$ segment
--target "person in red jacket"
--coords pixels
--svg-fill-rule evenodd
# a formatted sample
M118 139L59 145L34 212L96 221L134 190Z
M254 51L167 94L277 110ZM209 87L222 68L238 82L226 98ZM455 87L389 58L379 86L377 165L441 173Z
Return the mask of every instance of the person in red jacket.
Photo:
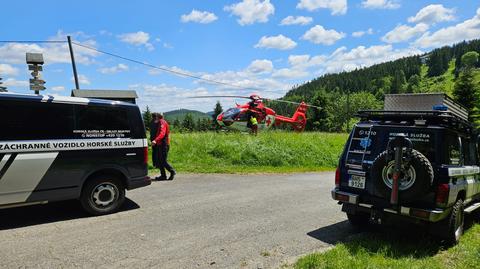
M161 175L155 179L160 180L165 180L167 179L165 170L169 171L170 175L168 180L173 180L176 173L173 167L169 164L167 160L170 143L170 134L169 125L167 121L163 119L163 114L159 113L158 115L159 121L159 127L155 137L152 142L152 146L158 146L160 167L159 167Z

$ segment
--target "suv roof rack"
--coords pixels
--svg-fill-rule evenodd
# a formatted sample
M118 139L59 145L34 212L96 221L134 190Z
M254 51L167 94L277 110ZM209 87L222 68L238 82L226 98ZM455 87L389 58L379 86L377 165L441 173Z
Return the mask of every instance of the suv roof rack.
M471 123L459 117L453 113L448 111L427 110L425 111L395 111L373 110L364 110L359 112L355 115L360 118L362 122L375 122L381 124L396 124L401 125L407 124L411 125L415 124L420 125L435 124L446 127L460 130L470 132L474 129Z
M423 93L419 94L418 93L414 94L386 94L384 102L384 111L419 111L423 112L427 111L440 109L442 111L446 111L450 112L454 115L464 120L468 121L468 110L460 104L454 101L454 100L444 93Z

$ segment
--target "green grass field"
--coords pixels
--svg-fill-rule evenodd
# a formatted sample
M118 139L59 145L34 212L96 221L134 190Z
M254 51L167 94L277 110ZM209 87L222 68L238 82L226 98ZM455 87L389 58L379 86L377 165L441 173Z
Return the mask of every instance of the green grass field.
M202 133L171 133L171 147L169 155L169 161L179 172L204 173L261 173L318 171L331 170L336 167L340 153L347 138L347 134L308 132L303 133L283 132L261 132L257 137L241 133L225 133L206 132ZM155 173L159 170L153 169L150 162L151 173Z
M295 269L346 268L394 268L445 269L455 268L462 269L469 269L480 268L480 224L476 224L468 229L458 245L450 248L444 247L430 237L410 231L396 232L395 230L372 232L361 234L346 242L339 243L331 249L321 253L310 254L298 260L294 266Z

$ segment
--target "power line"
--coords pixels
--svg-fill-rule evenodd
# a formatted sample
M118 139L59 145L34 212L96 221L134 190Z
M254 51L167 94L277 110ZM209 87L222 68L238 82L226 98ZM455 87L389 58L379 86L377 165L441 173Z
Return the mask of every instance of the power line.
M127 61L146 66L151 68L156 69L167 72L177 75L196 79L212 83L221 85L233 87L241 89L246 89L245 87L241 87L241 86L224 82L219 81L198 76L162 67L161 67L151 64L137 60L129 58L116 54L104 51L85 45L75 42L72 41L72 44L101 53ZM249 89L260 91L260 89L252 88Z
M0 43L67 43L67 41L53 40L47 40L49 41L41 40L24 40L20 41L6 40L0 40Z
M81 47L91 50L114 57L127 61L146 66L155 69L174 74L180 76L188 77L196 79L215 84L227 86L236 88L241 89L249 89L257 91L261 91L261 89L255 88L247 88L237 85L233 84L212 79L210 79L171 69L163 67L158 66L137 60L129 58L116 54L101 50L97 49L96 48L72 41L72 44ZM0 40L0 43L67 43L67 41L57 40Z

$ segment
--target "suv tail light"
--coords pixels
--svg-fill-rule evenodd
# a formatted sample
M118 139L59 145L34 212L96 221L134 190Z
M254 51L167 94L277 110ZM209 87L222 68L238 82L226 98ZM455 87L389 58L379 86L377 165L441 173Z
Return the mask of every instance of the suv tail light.
M148 147L144 147L143 150L144 164L148 164Z
M447 202L449 194L449 185L447 184L442 184L438 185L436 193L436 203L439 204L443 204Z
M340 169L341 168L337 167L335 175L335 185L337 188L340 187Z

